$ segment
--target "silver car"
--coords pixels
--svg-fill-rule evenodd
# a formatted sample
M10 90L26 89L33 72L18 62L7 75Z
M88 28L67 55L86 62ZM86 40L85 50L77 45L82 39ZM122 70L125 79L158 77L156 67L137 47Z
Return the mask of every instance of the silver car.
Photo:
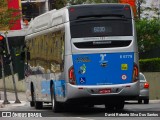
M141 104L142 102L143 100L144 102L144 104L149 104L149 83L147 82L145 77L144 74L140 73L139 72L140 84L140 94L138 99L138 103Z

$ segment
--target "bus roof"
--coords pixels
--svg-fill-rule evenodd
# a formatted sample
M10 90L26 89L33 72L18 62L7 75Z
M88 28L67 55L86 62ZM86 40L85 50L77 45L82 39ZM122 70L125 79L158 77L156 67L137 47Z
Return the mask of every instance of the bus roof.
M47 29L60 24L64 23L68 21L76 20L87 17L91 17L112 16L116 16L126 18L132 18L131 11L131 9L129 5L127 4L86 4L82 5L73 5L65 7L59 10L52 10L41 15L36 17L34 20L32 20L28 28L27 33L28 34L32 34L32 33ZM69 12L69 16L68 14Z
M132 18L130 5L128 4L89 4L85 5L80 5L70 6L68 7L69 11L69 15L70 21L75 20L82 19L80 18L95 17L99 17L104 16L102 17L113 16L117 16L125 18Z

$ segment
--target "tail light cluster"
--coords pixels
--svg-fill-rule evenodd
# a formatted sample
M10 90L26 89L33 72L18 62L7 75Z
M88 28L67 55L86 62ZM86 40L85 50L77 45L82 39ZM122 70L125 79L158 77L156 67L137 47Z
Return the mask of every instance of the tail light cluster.
M76 83L76 81L74 73L74 67L72 66L69 70L69 76L68 74L69 78L69 83L73 85L77 84Z
M137 82L138 80L139 71L138 68L137 64L134 63L133 78L133 82Z
M148 89L149 87L149 83L147 82L143 85L145 86L143 87Z

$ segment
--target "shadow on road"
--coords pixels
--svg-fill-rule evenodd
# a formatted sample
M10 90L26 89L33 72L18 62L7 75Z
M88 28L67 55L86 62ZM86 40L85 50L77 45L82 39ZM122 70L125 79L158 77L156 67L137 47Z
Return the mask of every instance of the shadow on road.
M71 117L81 117L79 116L83 117L81 116L86 117L104 117L105 115L105 113L127 113L127 111L123 110L106 110L105 107L101 106L96 107L98 106L92 107L81 106L73 107L75 106L65 107L64 110L60 113L53 113L51 106L47 106L49 105L45 106L44 105L43 110L47 111L47 116L50 117L48 116L53 116L60 117L58 116L64 117L62 116Z

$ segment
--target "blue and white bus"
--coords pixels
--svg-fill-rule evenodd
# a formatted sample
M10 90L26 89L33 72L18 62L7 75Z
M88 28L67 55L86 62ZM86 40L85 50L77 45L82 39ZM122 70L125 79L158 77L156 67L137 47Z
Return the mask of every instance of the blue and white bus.
M84 104L91 106L99 104L104 104L107 109L124 109L124 101L134 99L139 95L139 73L138 52L135 27L133 14L131 8L128 4L92 4L90 5L80 5L70 6L57 10L52 10L35 18L31 23L29 27L25 38L27 55L26 60L26 68L25 73L26 77L27 89L26 93L31 106L35 106L36 109L42 108L44 103L52 103L52 108L54 112L60 112L63 108L65 104L83 105Z

